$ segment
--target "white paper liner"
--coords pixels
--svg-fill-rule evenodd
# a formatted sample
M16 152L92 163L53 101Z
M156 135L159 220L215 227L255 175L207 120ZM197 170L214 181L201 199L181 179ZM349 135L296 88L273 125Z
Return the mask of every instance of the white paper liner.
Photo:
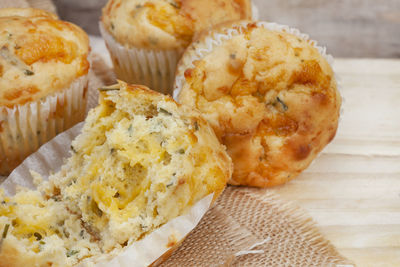
M165 224L151 233L141 240L133 243L122 250L124 251L117 251L111 255L106 255L96 258L88 258L81 262L78 266L120 267L127 266L147 266L158 260L165 252L172 248L167 245L171 242L171 236L178 243L192 231L209 208L213 199L213 194L210 194L199 201L185 214L176 218ZM30 169L40 174L46 181L50 174L59 170L65 159L69 154L70 146L72 141L81 131L83 123L80 123L70 129L60 134L44 145L36 152L31 155L19 166L13 171L10 175L0 186L5 192L5 194L10 196L15 194L17 186L23 186L31 189L35 189L30 171ZM112 260L109 256L115 256Z
M84 119L86 107L88 84L88 75L77 78L67 89L61 90L40 100L27 103L23 105L18 105L13 108L0 107L0 121L1 125L0 138L0 174L6 174L19 164L27 156L38 149L42 145L51 139L59 133L63 132Z
M203 58L214 50L214 48L223 44L223 42L243 33L247 29L248 21L244 21L237 24L240 27L226 30L225 33L214 33L199 44L192 45L187 51L191 48L195 50L190 53L185 53L178 64L174 86L173 93L173 98L177 101L181 90L185 82L184 71L185 69L194 67L193 62L194 62ZM318 46L316 41L310 40L309 35L301 33L298 29L289 27L290 26L275 23L263 22L256 22L256 26L271 30L271 31L286 32L294 35L302 39L307 41L317 49L321 55L325 57L329 64L333 65L333 57L326 53L326 48L324 47Z
M259 18L259 10L255 4L253 0L251 4L252 10L252 20L257 21Z
M176 66L183 52L183 49L158 50L135 48L128 48L123 46L115 40L113 36L107 32L100 21L99 25L102 36L104 39L107 49L109 50L115 73L119 79L132 84L140 84L145 85L154 90L166 94L172 94L173 82L174 82Z

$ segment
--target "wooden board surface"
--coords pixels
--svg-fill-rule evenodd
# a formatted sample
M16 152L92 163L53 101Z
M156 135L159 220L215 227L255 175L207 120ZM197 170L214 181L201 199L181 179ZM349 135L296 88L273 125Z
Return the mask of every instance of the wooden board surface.
M321 230L343 255L352 260L358 266L400 266L400 60L344 59L336 59L335 68L342 85L341 93L345 100L343 106L344 110L337 135L333 141L304 173L286 185L271 190L306 209L318 224Z
M344 110L336 137L333 141L304 173L294 180L285 185L268 190L278 193L284 199L293 202L305 209L316 222L324 235L338 248L339 252L353 261L358 266L400 266L400 60L358 59L336 59L334 67L342 85L341 91L344 98L343 108ZM98 52L110 63L102 40L93 37L92 42L93 51Z

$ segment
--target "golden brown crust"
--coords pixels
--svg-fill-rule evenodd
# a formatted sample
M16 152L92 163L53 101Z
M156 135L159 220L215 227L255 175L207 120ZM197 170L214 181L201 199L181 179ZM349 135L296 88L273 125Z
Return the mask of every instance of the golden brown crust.
M59 90L67 88L75 79L88 73L89 63L87 58L89 51L89 41L87 35L78 27L70 23L59 20L55 15L41 10L33 9L12 9L0 9L0 105L10 108L43 98Z
M110 0L104 8L103 11L102 21L107 31L113 35L118 42L129 47L133 47L157 49L174 49L186 47L191 41L195 33L206 29L212 26L223 22L251 18L251 2L248 0L216 0L204 2L203 0L137 0L133 1L123 0Z
M198 41L187 50L178 67L178 75L184 76L183 86L179 96L179 102L198 108L210 122L223 144L225 144L234 164L234 172L230 184L266 187L282 184L295 177L310 164L317 155L333 138L337 129L341 98L336 87L336 82L333 71L327 61L312 44L290 33L268 30L253 22L241 22L226 26L222 26L200 37ZM200 59L193 63L191 61L197 49L204 48L207 40L218 33L228 35L228 29L238 29L243 33L234 35ZM195 67L190 68L191 62Z

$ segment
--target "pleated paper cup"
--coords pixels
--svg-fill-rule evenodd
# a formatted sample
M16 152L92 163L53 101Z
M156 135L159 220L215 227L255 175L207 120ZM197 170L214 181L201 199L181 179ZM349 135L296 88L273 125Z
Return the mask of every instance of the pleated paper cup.
M175 74L176 66L180 58L183 53L183 49L156 50L152 49L132 48L128 48L117 42L113 36L106 30L100 21L100 30L105 42L106 46L109 51L117 78L128 83L145 85L154 90L166 94L172 94L172 90Z
M40 100L16 106L12 108L0 107L0 175L7 175L29 155L37 150L40 146L48 141L58 134L68 129L84 119L86 108L88 84L88 74L77 79L67 88L59 91Z

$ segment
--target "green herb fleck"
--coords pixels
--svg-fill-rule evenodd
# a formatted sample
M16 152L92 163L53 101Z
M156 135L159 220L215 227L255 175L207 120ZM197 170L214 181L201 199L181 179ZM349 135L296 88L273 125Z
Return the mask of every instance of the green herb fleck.
M39 244L44 245L46 244L42 239L39 243Z
M166 185L167 188L171 187L174 183L175 182L172 182Z
M182 148L183 149L179 149L178 152L180 154L184 154L185 152L186 151Z
M132 124L128 127L129 137L132 137L133 131L133 125Z
M137 9L139 9L143 7L143 5L139 4L138 4L134 7Z
M4 227L3 234L2 235L2 239L5 239L7 236L10 224L6 224Z
M120 196L119 192L116 192L113 197L116 198L118 198Z
M42 235L40 233L36 232L35 231L34 236L35 236L37 241L41 240L42 239Z
M113 85L104 87L100 87L98 90L101 92L107 91L111 91L120 90L120 88L119 84L117 84Z
M99 217L102 217L103 213L101 209L100 209L95 201L92 201L92 209L95 214Z
M166 110L162 108L159 108L159 112L163 113L170 116L173 114L171 113Z
M195 121L194 124L195 130L198 131L199 130L199 126L197 121Z
M68 250L66 254L67 257L70 257L79 253L79 250Z
M282 105L283 110L286 111L288 110L288 106L283 102L285 101L283 101L278 97L276 98L278 102Z
M24 72L25 75L30 76L34 75L34 72L30 71L32 70L25 69Z
M110 25L112 30L116 29L115 28L114 24L112 22Z
M175 1L171 1L173 2L169 2L171 3L169 4L175 8L179 9L180 7Z
M77 152L73 146L71 145L70 147L73 152L76 153L77 153Z
M234 60L235 58L236 60L236 54L230 54L230 58Z

